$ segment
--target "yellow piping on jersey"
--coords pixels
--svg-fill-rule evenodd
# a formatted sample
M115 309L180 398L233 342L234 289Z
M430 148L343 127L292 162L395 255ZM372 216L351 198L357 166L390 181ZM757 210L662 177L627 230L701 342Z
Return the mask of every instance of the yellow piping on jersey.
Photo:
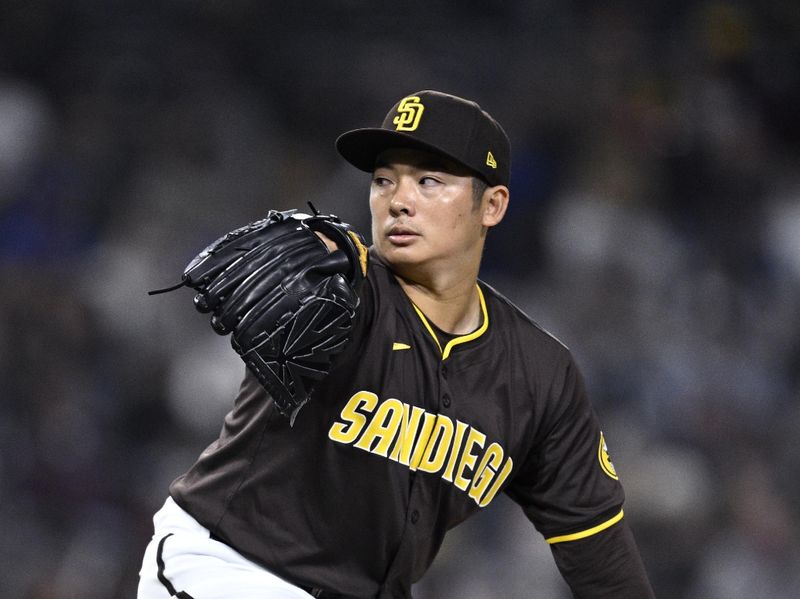
M622 508L619 513L610 519L596 526L583 531L571 534L553 537L546 539L547 544L552 544L577 540L592 536L610 527L618 522L623 518L624 514Z
M453 347L459 344L468 342L482 335L488 328L488 312L483 294L479 285L475 284L478 293L482 315L482 323L480 327L469 334L457 337L451 340L443 349L440 342L428 320L419 308L412 302L414 309L438 347L442 356L443 361L448 358Z

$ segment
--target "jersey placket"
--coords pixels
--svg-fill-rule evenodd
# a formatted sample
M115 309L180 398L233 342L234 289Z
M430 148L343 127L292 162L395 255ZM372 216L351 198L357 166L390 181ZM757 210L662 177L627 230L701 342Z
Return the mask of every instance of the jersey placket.
M417 550L421 546L422 540L432 535L436 522L431 519L435 517L421 507L435 503L433 496L439 483L436 477L423 475L412 470L405 524L396 553L387 571L387 575L378 597L395 597L391 590L397 582L412 579ZM441 359L437 368L438 388L436 394L436 403L426 407L438 411L452 402L447 381L448 371L447 360ZM438 348L438 354L442 353L438 340L433 336Z
M425 494L434 494L439 483L437 479L423 476L413 476L411 481L405 528L395 557L387 573L385 588L394 580L401 580L405 577L413 576L415 550L418 546L417 535L428 536L433 534L436 522L430 520L435 516L421 512L418 506L434 505L435 501ZM412 303L414 310L435 344L440 354L440 359L437 370L438 378L437 405L433 406L436 410L450 411L453 399L448 380L450 359L453 348L462 343L468 342L481 336L488 329L488 314L484 297L480 287L476 285L479 297L482 314L482 322L478 329L466 335L453 337L443 345L431 324L419 308Z

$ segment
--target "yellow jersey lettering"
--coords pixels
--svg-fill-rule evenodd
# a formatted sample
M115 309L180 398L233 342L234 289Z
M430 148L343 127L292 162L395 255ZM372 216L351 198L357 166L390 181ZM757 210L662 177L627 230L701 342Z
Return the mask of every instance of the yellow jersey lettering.
M409 467L412 471L416 471L419 465L430 439L433 426L436 420L436 415L426 412L424 416L422 430L414 445L414 448L410 462Z
M471 481L464 476L465 469L473 469L478 456L472 453L473 446L477 445L481 448L483 448L486 438L484 434L472 428L469 433L462 452L455 478L454 485L463 491L467 490Z
M436 424L430 440L427 444L422 460L417 468L421 471L435 473L442 469L444 462L449 450L453 435L454 429L452 420L446 416L439 414L437 417Z
M469 426L461 421L457 421L456 426L455 437L452 444L452 448L448 462L442 477L445 481L452 482L453 480L453 471L458 460L459 453L464 433Z
M396 399L387 399L380 406L372 418L367 428L354 446L384 457L388 455L390 445L397 435L403 413L403 403ZM373 449L372 445L377 438L378 442Z
M329 429L328 436L332 441L352 446L403 465L414 471L420 471L440 475L442 479L464 492L481 508L488 506L513 471L513 460L506 456L501 445L493 441L481 454L486 442L486 435L464 422L452 419L445 415L431 413L418 406L412 406L394 398L381 401L376 394L368 391L359 391L351 396Z
M398 461L404 465L409 465L416 435L419 428L420 421L425 411L420 407L416 406L412 407L404 403L399 435L389 458L394 461Z
M509 457L506 461L502 469L496 477L490 489L478 504L480 507L484 507L492 501L502 485L513 469L513 460Z
M363 407L369 414L373 411L378 402L378 395L367 391L359 391L351 397L340 413L340 418L346 423L338 422L334 422L329 431L328 435L331 440L345 444L350 444L356 439L366 424L367 420L365 416L357 410Z
M504 455L502 447L496 443L492 443L485 451L475 472L470 490L469 495L476 503L480 504L480 499L485 493L495 476L498 469L502 463Z

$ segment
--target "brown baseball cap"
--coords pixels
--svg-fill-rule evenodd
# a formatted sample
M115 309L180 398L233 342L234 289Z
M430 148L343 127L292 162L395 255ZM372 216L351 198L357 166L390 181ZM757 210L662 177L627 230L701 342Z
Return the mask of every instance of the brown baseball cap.
M378 153L390 148L417 148L440 153L467 167L490 185L508 185L510 170L510 145L507 135L497 121L475 102L437 91L425 90L408 95L395 104L385 117L380 127L355 129L340 135L336 141L336 148L345 159L359 169L372 173Z

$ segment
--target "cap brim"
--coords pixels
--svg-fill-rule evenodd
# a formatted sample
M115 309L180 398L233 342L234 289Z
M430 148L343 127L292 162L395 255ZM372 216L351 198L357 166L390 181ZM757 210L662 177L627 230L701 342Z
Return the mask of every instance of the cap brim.
M339 136L335 143L337 149L343 158L362 171L369 172L374 171L375 161L380 153L391 148L410 148L426 150L441 154L450 158L461 164L460 160L432 144L428 144L401 132L378 128L363 128L346 132Z

